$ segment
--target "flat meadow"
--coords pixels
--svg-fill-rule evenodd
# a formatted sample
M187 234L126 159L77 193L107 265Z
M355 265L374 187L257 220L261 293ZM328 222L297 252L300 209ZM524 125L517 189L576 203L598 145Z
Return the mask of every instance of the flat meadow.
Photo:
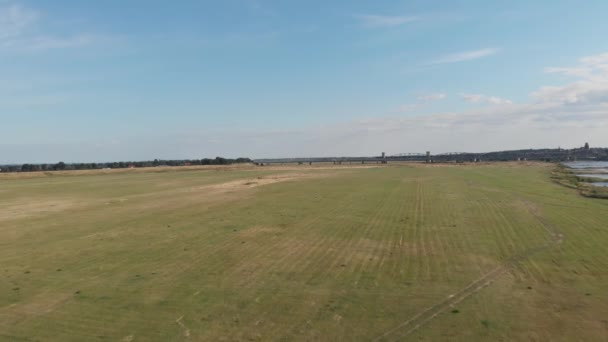
M180 168L41 173L0 175L0 341L310 341L474 340L603 341L608 335L608 200L587 198L550 180L553 165L530 163L490 163L452 165L396 164L366 166L305 165L301 166Z

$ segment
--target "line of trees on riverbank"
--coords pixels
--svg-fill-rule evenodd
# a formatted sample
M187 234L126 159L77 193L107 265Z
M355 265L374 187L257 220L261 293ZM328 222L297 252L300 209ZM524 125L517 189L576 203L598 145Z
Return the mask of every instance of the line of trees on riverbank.
M227 165L243 163L252 163L251 159L247 158L239 158L233 159L218 157L212 159L207 158L199 159L175 160L162 160L156 159L152 161L127 161L115 162L93 163L68 163L60 162L56 163L30 164L28 163L24 164L4 165L0 166L0 172L27 172L46 171L77 170L110 169L133 168L150 167L173 166L208 165Z

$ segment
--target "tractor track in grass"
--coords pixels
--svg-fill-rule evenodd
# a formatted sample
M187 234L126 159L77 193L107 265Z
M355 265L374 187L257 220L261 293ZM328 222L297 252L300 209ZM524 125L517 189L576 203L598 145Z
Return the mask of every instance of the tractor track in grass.
M476 294L497 280L501 276L522 261L528 259L537 254L548 250L558 246L563 242L564 236L558 229L548 222L532 207L528 207L528 210L540 224L549 235L547 241L542 245L530 248L520 253L513 255L506 260L499 266L486 273L457 292L449 295L448 297L416 314L406 321L387 331L373 340L374 341L396 340L405 338L455 305ZM524 199L523 202L528 203Z

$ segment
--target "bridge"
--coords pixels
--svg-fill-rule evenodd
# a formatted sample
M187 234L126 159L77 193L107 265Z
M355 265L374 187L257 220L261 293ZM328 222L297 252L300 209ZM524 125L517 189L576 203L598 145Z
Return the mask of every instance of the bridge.
M512 150L488 152L477 153L473 152L444 152L436 154L429 152L407 152L387 155L383 152L380 156L366 157L318 157L296 158L257 159L253 161L259 165L279 163L297 163L301 164L308 163L333 163L337 164L348 163L384 163L400 161L421 162L468 162L491 161L557 161L580 160L608 160L608 148L596 148L592 149L584 148L577 148L568 150L560 148L552 149L534 149Z
M423 152L425 153L417 152L407 152L405 153L393 154L388 156L389 158L406 157L427 156L428 153L430 156L430 152ZM472 154L468 152L442 152L444 153L435 154L431 156L446 156L463 155Z
M445 161L453 160L470 161L477 161L481 154L464 152L445 152L434 155L428 152L410 152L387 155L383 152L381 156L367 157L313 157L291 158L280 158L258 159L253 160L257 165L276 164L283 164L296 163L300 164L327 163L341 164L346 163L386 163L389 161L415 161L422 162Z
M386 158L378 157L304 157L302 158L284 158L262 159L254 159L253 162L257 164L284 164L295 163L300 164L323 163L333 163L337 164L350 163L381 163L386 162Z
M395 154L388 156L389 158L392 157L396 158L397 157L401 157L418 156L424 156L427 154L425 153L421 153L412 152L408 153L403 153Z

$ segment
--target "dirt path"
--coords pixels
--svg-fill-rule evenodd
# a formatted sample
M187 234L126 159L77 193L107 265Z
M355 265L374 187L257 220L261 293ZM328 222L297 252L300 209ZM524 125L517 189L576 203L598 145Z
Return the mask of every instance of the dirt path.
M177 325L178 324L183 331L183 336L186 338L190 338L190 331L185 325L182 321L184 317L185 316L181 316L175 321Z
M374 339L374 341L395 340L404 338L411 334L443 313L464 300L474 295L497 280L502 275L512 268L516 266L516 264L537 254L553 248L559 245L563 242L564 236L558 229L548 222L530 205L528 210L549 234L548 239L545 243L539 246L530 248L518 254L512 256L501 265L482 276L454 294L450 294L447 298L421 311L409 319Z

